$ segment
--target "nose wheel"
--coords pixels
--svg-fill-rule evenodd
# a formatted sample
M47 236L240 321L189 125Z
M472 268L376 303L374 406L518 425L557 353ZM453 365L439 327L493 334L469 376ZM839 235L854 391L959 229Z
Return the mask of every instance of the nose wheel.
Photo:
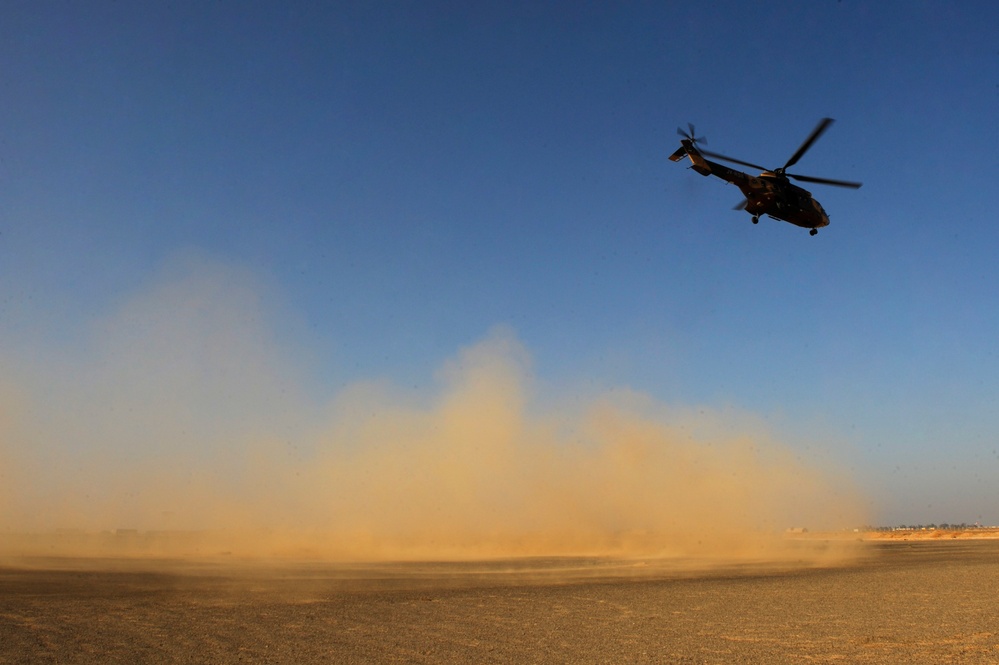
M810 235L813 236L817 235L818 231L816 228L812 228L809 232Z
M759 220L759 217L755 215L753 216L752 217L752 223L754 224L758 224Z

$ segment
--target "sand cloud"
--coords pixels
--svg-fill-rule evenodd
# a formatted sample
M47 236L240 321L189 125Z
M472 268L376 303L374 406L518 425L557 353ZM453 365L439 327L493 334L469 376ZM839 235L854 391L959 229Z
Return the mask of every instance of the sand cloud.
M776 555L784 528L802 524L824 527L852 526L862 520L851 484L836 473L801 462L752 415L669 406L622 388L569 409L543 408L531 380L531 356L510 329L498 328L442 364L433 394L410 395L383 381L361 382L325 399L306 389L310 377L273 335L273 295L246 270L202 258L175 260L159 280L92 325L87 342L75 350L45 349L26 354L4 348L0 419L0 528L9 534L71 528L92 532L125 528L160 533L157 538L239 553L347 557L448 557L561 554Z

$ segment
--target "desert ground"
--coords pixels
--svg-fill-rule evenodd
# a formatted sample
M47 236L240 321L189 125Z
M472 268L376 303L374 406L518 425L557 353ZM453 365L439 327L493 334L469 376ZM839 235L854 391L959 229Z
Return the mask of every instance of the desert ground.
M857 557L819 567L749 563L708 566L659 561L564 558L469 562L376 564L266 563L134 559L11 557L0 559L0 663L739 663L999 663L999 539L901 537L861 542ZM804 547L827 547L814 536Z

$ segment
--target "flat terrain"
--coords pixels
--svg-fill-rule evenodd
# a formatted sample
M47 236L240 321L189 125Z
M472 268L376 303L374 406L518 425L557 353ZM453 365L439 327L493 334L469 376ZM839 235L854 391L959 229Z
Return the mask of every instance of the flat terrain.
M710 569L684 568L653 562L617 562L595 559L542 559L479 563L346 565L297 564L241 566L173 561L29 558L0 562L0 663L230 663L522 662L527 663L999 663L999 540L930 540L864 543L862 557L837 567L800 569L745 565Z

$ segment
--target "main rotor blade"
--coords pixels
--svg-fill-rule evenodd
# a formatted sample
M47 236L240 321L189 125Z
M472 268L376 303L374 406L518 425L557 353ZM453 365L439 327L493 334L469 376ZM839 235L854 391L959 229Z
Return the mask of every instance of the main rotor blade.
M824 118L819 123L812 133L792 156L782 168L785 169L795 164L805 153L811 146L828 128L834 121L832 118Z
M747 207L748 203L748 199L744 199L739 203L733 207L733 210L740 211L738 210L743 210Z
M762 171L769 171L766 167L733 158L717 153L701 149L700 152L705 155L719 159L746 166L758 169Z
M835 180L808 176L789 174L784 174L789 177L801 181L822 184L844 187L857 189L861 187L863 183L856 182Z

